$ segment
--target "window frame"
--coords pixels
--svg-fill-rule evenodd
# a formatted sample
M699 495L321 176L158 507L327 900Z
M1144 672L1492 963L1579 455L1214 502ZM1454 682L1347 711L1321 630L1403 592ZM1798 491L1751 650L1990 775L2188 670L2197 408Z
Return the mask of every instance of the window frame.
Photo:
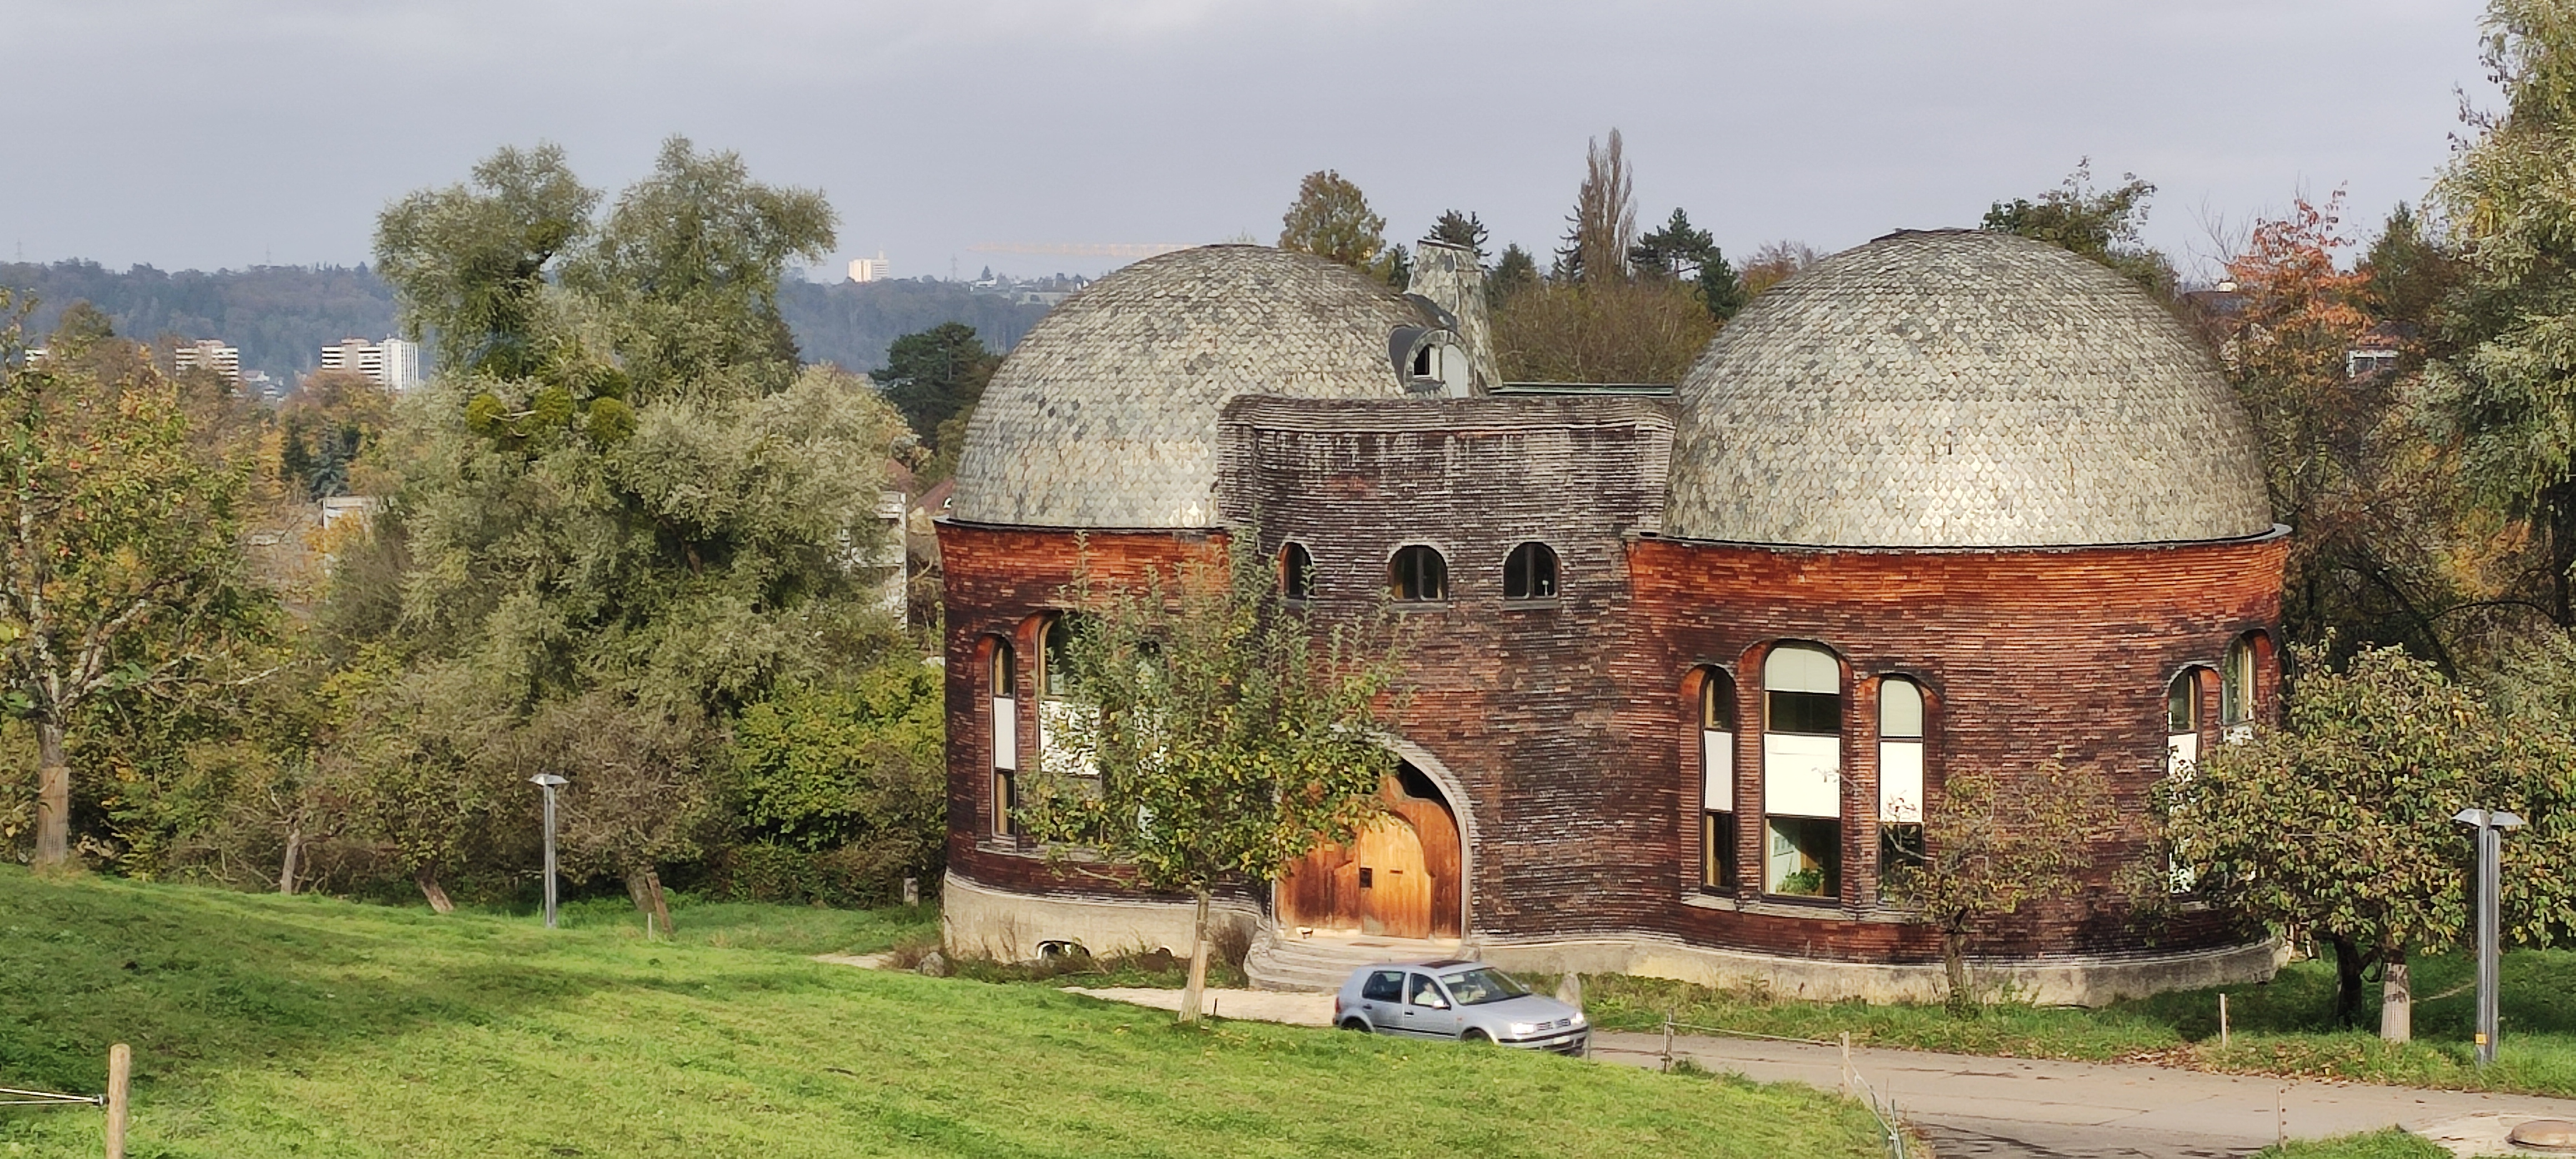
M1504 565L1504 599L1514 602L1543 602L1560 598L1562 576L1561 555L1550 545L1538 539L1518 543L1507 555Z
M1732 676L1719 667L1705 666L1700 671L1696 713L1699 739L1701 875L1700 888L1705 892L1734 894L1741 879L1736 821L1740 804L1736 799L1734 748L1738 725L1738 703Z
M1846 869L1843 847L1849 823L1843 792L1848 772L1844 749L1848 742L1848 677L1840 654L1820 643L1784 640L1771 646L1763 657L1763 894L1768 897L1820 904L1838 904ZM1817 804L1798 796L1818 792L1814 786L1798 786L1794 778L1800 774L1821 775L1832 810L1830 816L1814 812ZM1787 890L1788 882L1815 872L1816 892ZM1815 699L1784 700L1780 697L1820 698L1831 703L1832 732L1817 729L1828 705ZM1783 872L1784 857L1797 857L1801 868ZM1831 685L1830 694L1811 686ZM1815 743L1831 737L1830 746Z
M1879 866L1882 877L1889 866L1904 860L1920 865L1925 855L1924 818L1927 782L1930 776L1930 742L1933 702L1924 682L1904 672L1880 675L1877 686L1878 804ZM1910 798L1901 793L1891 796L1892 785L1910 789Z
M1409 543L1398 546L1389 559L1389 590L1397 604L1445 604L1452 598L1446 555L1435 546L1425 543ZM1426 576L1437 590L1429 594L1422 594ZM1432 562L1432 569L1426 573L1419 564L1426 559ZM1414 565L1409 575L1407 567L1409 561Z
M994 636L988 649L985 670L988 744L991 750L992 834L1003 839L1021 836L1017 822L1018 711L1016 651L1007 637Z
M1294 604L1301 604L1313 599L1317 573L1311 551L1299 541L1290 540L1283 543L1278 554L1281 596L1284 601Z

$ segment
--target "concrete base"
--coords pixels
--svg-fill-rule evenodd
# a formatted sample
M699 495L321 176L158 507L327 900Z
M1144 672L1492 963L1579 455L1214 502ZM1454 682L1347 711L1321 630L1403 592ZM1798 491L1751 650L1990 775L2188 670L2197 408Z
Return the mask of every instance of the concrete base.
M1639 934L1575 939L1516 938L1485 934L1467 939L1458 952L1514 970L1535 973L1619 974L1667 978L1718 988L1763 990L1780 997L1800 1000L1933 1003L1945 995L1941 964L1889 964L1785 957L1687 944L1665 936ZM1021 962L1042 956L1044 943L1075 943L1096 954L1163 949L1186 955L1191 939L1192 906L1182 903L1101 897L1035 896L983 886L952 871L942 893L943 940L948 953ZM1991 997L2043 1005L2095 1006L2165 992L2268 980L2286 959L2286 948L2273 940L2238 946L2163 953L1970 961L1972 982ZM1218 899L1212 908L1212 927L1234 927L1247 945L1266 919L1244 902Z
M1485 937L1472 940L1472 953L1507 969L1539 973L1606 973L1668 978L1719 988L1764 990L1779 997L1813 1001L1939 1002L1946 991L1942 964L1891 964L1792 958L1691 945L1641 934L1633 937L1553 940ZM1971 983L1992 996L2041 1005L2097 1006L2163 992L2269 980L2285 959L2279 943L2269 942L2196 951L2109 956L2069 956L2007 961L1971 960Z
M1097 897L1035 896L992 888L952 872L946 875L941 896L943 948L950 956L983 957L1012 962L1041 958L1050 943L1071 943L1099 956L1161 949L1185 957L1193 940L1194 906L1188 903ZM1241 902L1218 897L1211 905L1211 931L1219 942L1230 929L1246 944L1262 919L1257 910Z

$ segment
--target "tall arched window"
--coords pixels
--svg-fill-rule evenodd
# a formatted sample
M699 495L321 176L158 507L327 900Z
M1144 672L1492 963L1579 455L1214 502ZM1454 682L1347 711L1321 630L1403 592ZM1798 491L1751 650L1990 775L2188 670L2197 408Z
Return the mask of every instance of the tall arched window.
M1017 713L1015 652L1008 642L996 639L991 646L987 675L990 717L989 730L992 758L992 830L996 835L1009 836L1017 834L1016 816Z
M1526 542L1515 548L1506 559L1504 594L1507 599L1546 599L1556 597L1558 588L1558 561L1556 553L1546 543Z
M2256 708L2257 654L2255 633L2245 633L2231 644L2221 671L2221 721L2226 739L2231 743L2251 738Z
M1042 636L1038 745L1041 769L1058 775L1097 776L1097 768L1088 755L1068 740L1067 731L1079 706L1075 695L1070 656L1075 629L1070 615L1059 615L1050 619Z
M1701 828L1703 888L1731 892L1737 883L1734 771L1733 767L1736 709L1733 682L1725 672L1714 668L1703 670L1698 707L1702 809Z
M1431 546L1415 544L1400 548L1391 562L1391 586L1396 600L1411 602L1429 602L1444 601L1449 598L1445 558Z
M1769 652L1764 664L1764 809L1766 817L1765 891L1777 895L1830 898L1839 894L1841 853L1841 744L1842 706L1840 664L1832 653L1808 645L1782 645Z
M1311 598L1313 589L1314 567L1310 553L1301 543L1289 542L1283 548L1280 555L1281 589L1284 598L1291 601L1301 601Z
M1900 861L1920 862L1923 856L1923 816L1925 753L1925 698L1919 685L1903 677L1885 677L1879 684L1879 814L1882 868Z
M2198 669L2186 669L2174 677L2168 688L2167 712L2168 722L2168 774L2177 776L2188 775L2196 763L2198 755L2200 718Z

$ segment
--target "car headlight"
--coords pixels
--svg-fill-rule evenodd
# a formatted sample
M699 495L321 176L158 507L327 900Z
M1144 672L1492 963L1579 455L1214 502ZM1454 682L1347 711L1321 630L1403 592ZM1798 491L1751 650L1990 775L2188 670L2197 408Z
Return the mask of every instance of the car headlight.
M1509 1024L1507 1028L1510 1035L1516 1038L1524 1038L1533 1036L1538 1032L1539 1028L1537 1024L1526 1022L1515 1022Z
M1588 1026L1587 1018L1580 1012L1577 1012L1572 1018L1571 1025L1576 1028L1583 1028Z

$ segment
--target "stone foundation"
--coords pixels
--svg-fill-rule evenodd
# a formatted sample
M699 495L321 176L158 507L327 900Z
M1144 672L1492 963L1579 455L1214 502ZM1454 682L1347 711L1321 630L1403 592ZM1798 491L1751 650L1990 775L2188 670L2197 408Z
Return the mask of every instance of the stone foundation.
M1718 988L1763 990L1780 997L1811 1001L1859 1000L1872 1003L1934 1003L1945 996L1942 964L1889 964L1792 958L1697 946L1649 936L1552 940L1476 939L1469 952L1506 969L1538 973L1622 974L1673 979ZM1971 983L1989 995L2040 1005L2098 1006L2157 993L2268 980L2285 960L2281 944L2269 940L2240 946L2167 953L2137 953L2112 956L2059 956L2013 961L1970 960Z
M943 948L950 956L990 958L1013 963L1041 958L1048 943L1071 943L1099 956L1161 949L1186 957L1191 946L1194 906L1188 902L1106 897L1035 896L990 888L952 871L945 878L941 899ZM1246 943L1262 919L1256 909L1239 901L1220 897L1211 904L1211 934L1218 942L1227 928L1235 929Z

